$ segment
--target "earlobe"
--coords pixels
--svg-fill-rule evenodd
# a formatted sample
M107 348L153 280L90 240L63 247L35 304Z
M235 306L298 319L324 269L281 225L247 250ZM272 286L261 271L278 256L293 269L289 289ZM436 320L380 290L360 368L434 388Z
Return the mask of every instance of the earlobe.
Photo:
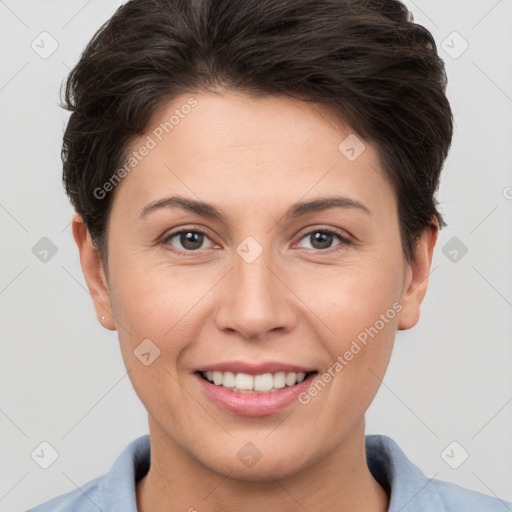
M97 317L101 324L106 328L110 330L116 330L116 325L112 313L112 309L108 281L106 277L100 255L94 246L86 226L80 214L74 213L72 221L72 232L79 251L81 267L90 293L92 298Z
M421 304L426 294L429 280L430 269L432 261L433 252L437 239L439 228L438 220L434 218L431 226L427 227L417 241L416 249L414 258L407 270L405 274L404 287L401 300L402 308L398 325L398 330L406 330L415 326L418 322L420 318L420 314Z

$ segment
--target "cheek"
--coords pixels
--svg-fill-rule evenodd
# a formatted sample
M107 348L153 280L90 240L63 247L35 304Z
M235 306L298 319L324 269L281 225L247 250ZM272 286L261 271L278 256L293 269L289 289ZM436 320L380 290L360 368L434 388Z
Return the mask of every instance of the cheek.
M113 311L117 321L126 329L119 328L119 340L123 359L135 389L142 401L150 407L164 396L172 401L182 393L174 378L181 378L183 371L187 372L184 355L195 340L200 339L202 330L211 317L208 298L212 296L212 290L220 277L215 271L206 269L200 271L192 266L173 267L166 261L149 264L151 257L134 256L117 262L112 278L111 294ZM151 366L145 366L137 356L147 352L148 346L151 358L158 354ZM156 389L161 389L161 393L156 393Z
M129 326L129 330L149 337L151 335L158 339L163 339L171 332L175 325L192 312L195 304L207 294L212 285L207 272L200 272L192 266L174 267L167 261L152 261L151 255L135 255L131 257L116 261L115 271L112 275L112 286L111 291L112 305L117 318Z
M339 424L352 421L365 411L375 396L391 355L401 307L399 302L402 283L399 262L399 252L396 259L359 260L360 265L349 266L337 269L323 281L325 285L321 287L316 286L308 291L308 302L326 327L322 342L328 353L330 360L322 372L324 384L319 384L304 397L304 402L311 400L310 404L315 411L312 417L323 417L323 406L338 418ZM323 395L320 400L315 399L319 395Z
M330 358L320 375L321 382L313 383L301 398L303 404L310 408L311 413L306 420L312 429L318 423L325 425L334 439L338 437L338 432L351 429L368 408L378 390L391 356L401 306L398 300L400 296L396 280L391 278L389 273L352 273L349 279L348 275L342 282L331 284L324 295L310 296L323 323L328 326L329 330L321 329L326 333L321 340Z
M399 302L401 290L401 274L392 271L393 266L381 263L368 261L356 266L350 266L333 269L331 273L320 272L315 276L309 275L308 282L317 285L304 287L304 301L325 325L327 334L326 339L332 340L331 347L338 354L348 342L355 338L368 327L373 325L384 315L388 312L386 327L396 324L397 316L393 304Z
M196 305L212 286L206 281L198 279L198 273L178 271L161 265L150 267L143 261L136 262L126 259L118 262L112 275L112 285L111 294L113 311L119 324L125 328L118 328L118 332L122 356L134 389L142 402L153 417L168 421L180 418L182 413L180 404L186 403L187 399L179 382L182 370L179 366L183 354L197 337L201 322L198 322Z

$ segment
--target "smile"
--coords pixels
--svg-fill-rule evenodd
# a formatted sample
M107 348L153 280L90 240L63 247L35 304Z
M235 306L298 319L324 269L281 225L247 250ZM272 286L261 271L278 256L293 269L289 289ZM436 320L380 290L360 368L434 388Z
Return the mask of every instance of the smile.
M215 385L230 389L231 391L248 394L267 393L271 393L276 392L286 387L291 387L303 381L310 375L317 371L303 372L287 372L281 371L274 373L265 373L253 375L245 373L235 373L228 371L224 372L218 371L199 371L202 378Z
M193 375L204 397L225 412L241 416L259 417L278 413L294 405L299 405L298 396L307 389L318 375L318 371L310 368L279 362L272 362L256 364L245 362L227 362L213 364L196 369Z

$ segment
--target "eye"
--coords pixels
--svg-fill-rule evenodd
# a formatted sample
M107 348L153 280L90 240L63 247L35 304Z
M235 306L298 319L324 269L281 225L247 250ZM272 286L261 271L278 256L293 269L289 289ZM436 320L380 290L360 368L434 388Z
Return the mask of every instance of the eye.
M181 244L182 249L175 252L195 252L202 248L203 243L205 239L209 239L205 232L197 229L182 229L167 236L163 241L163 244L174 245L173 240L176 239L177 243Z
M324 251L331 248L332 244L334 238L338 238L341 242L334 247L343 247L349 245L351 242L342 232L331 228L322 228L311 231L302 237L301 240L308 239L311 241L311 247L306 247L306 248L315 250Z
M193 253L205 248L203 245L206 240L210 240L204 231L197 229L181 229L170 234L164 238L163 243L175 247L177 243L181 245L175 252L189 253ZM310 247L305 248L317 251L327 252L327 250L332 248L333 239L336 238L340 241L334 248L338 247L341 248L350 244L350 240L340 231L330 228L324 228L311 231L302 236L300 240L311 240Z

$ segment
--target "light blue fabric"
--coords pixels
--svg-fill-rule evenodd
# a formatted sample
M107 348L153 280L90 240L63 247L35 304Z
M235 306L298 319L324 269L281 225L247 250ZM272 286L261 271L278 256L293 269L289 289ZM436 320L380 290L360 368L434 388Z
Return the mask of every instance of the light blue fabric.
M512 503L463 488L457 485L437 480L428 479L405 455L393 439L382 435L367 435L366 440L366 452L369 469L380 484L391 491L390 512L512 512ZM132 441L121 453L108 473L87 483L80 488L52 499L26 512L137 512L136 504L135 483L147 473L150 463L150 440L147 434Z

